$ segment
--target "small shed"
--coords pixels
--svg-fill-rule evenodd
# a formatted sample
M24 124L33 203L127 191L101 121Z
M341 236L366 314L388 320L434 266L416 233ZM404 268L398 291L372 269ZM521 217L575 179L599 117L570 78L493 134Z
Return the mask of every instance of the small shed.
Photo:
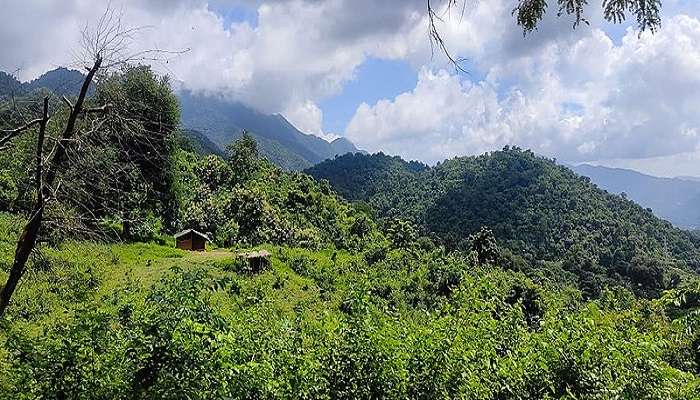
M194 251L206 251L206 243L210 241L209 237L207 235L197 231L193 229L188 229L178 233L174 236L176 243L176 247L180 249Z
M258 251L245 253L239 253L238 256L246 260L248 264L248 270L251 272L256 273L261 271L269 267L270 263L270 259L271 253L265 250Z

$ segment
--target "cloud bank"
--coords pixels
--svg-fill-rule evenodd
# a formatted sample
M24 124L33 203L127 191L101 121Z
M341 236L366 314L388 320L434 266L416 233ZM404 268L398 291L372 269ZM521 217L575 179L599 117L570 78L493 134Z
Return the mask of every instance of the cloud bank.
M359 108L343 134L368 151L383 151L430 162L457 155L474 154L514 144L567 161L666 158L682 152L700 151L700 69L700 23L697 6L684 0L669 0L662 29L655 35L611 27L600 20L596 5L590 12L591 25L571 30L571 19L548 16L538 31L525 38L510 16L513 0L470 1L465 13L447 14L440 28L452 52L466 58L469 75L455 74L438 54L433 57L427 34L424 0L389 1L359 0L245 0L235 1L173 0L112 0L112 7L123 11L123 21L130 26L148 26L135 41L133 49L191 50L153 66L191 90L226 96L268 113L280 112L305 131L325 136L320 101L339 94L368 57L404 61L414 67L418 78L415 89ZM85 21L95 20L105 9L107 1L71 0L56 2L41 0L7 0L0 15L0 69L15 71L26 81L51 68L71 63ZM231 16L220 10L244 10L255 18Z

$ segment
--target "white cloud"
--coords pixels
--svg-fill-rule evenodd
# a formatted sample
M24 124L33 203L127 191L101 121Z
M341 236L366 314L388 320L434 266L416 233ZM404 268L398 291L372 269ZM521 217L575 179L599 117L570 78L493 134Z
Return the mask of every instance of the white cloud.
M322 110L314 103L308 100L307 102L293 107L283 112L283 116L297 128L303 132L321 136L323 135L322 122Z
M700 21L690 16L665 17L662 30L653 36L629 31L622 39L601 29L599 5L587 15L593 26L571 30L571 18L558 18L551 11L539 30L525 38L511 17L512 0L485 0L470 2L463 17L458 9L446 17L440 28L452 53L468 58L467 68L475 74L464 78L443 71L447 65L438 52L432 60L425 13L425 0L386 1L366 0L147 0L112 0L112 6L125 12L123 20L133 26L150 25L138 38L134 48L191 49L185 54L153 65L190 89L226 95L268 113L280 112L305 131L323 135L323 114L318 106L320 100L339 93L367 57L405 60L415 67L419 75L417 88L394 98L360 106L345 133L361 147L432 161L455 155L474 154L512 143L568 161L600 159L663 157L700 148L700 114L696 112L700 107ZM0 18L0 70L19 70L20 77L28 80L53 67L70 63L83 24L100 16L108 0L5 0ZM251 7L257 20L230 23L213 11L233 5ZM670 0L667 9L674 13L700 12L694 2Z
M428 161L436 161L449 156L478 153L511 144L529 148L543 154L571 161L618 158L644 158L670 155L700 147L697 130L700 123L700 68L700 21L687 15L667 19L661 31L654 35L645 33L640 38L635 31L629 30L618 46L601 30L593 29L571 35L556 36L538 47L512 57L505 53L498 57L488 56L485 79L474 83L442 71L421 70L416 88L393 99L359 107L345 133L350 139L370 150L382 150ZM489 49L479 49L480 54L488 54Z

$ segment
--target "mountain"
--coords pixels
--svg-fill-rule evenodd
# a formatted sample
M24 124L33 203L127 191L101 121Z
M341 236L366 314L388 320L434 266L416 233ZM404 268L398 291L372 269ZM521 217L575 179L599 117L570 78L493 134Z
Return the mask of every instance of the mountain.
M650 176L631 170L582 164L569 167L581 175L589 177L591 181L603 189L616 194L625 193L627 197L644 207L651 208L655 215L671 222L676 226L687 229L697 229L700 225L700 182L679 178L665 178Z
M0 96L17 95L15 96L25 95L40 89L46 89L59 96L68 95L77 95L83 82L84 76L81 72L64 68L58 68L47 72L35 79L29 82L22 83L10 74L0 71Z
M194 94L186 89L178 93L180 100L183 126L203 133L222 149L241 135L243 130L249 131L257 140L262 154L282 168L290 170L300 170L340 154L351 153L360 151L346 139L340 138L330 142L316 136L301 132L282 116L278 114L269 115L257 111L238 102L231 102L217 97Z
M193 132L201 133L215 145L217 153L222 153L227 145L240 136L243 130L248 130L258 143L261 154L277 165L287 170L302 170L326 159L332 158L337 155L359 151L351 142L342 137L330 142L319 137L301 132L282 116L278 114L272 115L261 113L240 103L227 101L221 98L194 94L187 90L183 90L178 93L181 106L182 124L186 135ZM9 74L0 71L0 96L25 95L39 89L47 89L58 95L76 95L79 91L84 76L81 72L64 68L58 68L44 74L31 82L22 83ZM207 151L214 152L213 148L207 143ZM201 142L200 138L196 138L196 142Z
M225 153L205 135L198 131L189 129L180 129L179 146L186 150L199 155L217 155L223 157Z
M478 156L453 158L431 167L382 154L369 155L347 155L323 162L305 171L318 179L326 179L342 196L355 201L361 200L372 206L380 217L406 219L418 225L423 231L450 249L468 249L474 235L484 226L491 228L499 244L505 248L506 260L501 263L551 279L572 273L587 293L595 296L606 282L622 282L642 295L655 295L660 290L675 283L686 272L700 269L700 241L695 237L654 216L652 212L621 196L608 193L564 166L521 149L507 147L503 150Z

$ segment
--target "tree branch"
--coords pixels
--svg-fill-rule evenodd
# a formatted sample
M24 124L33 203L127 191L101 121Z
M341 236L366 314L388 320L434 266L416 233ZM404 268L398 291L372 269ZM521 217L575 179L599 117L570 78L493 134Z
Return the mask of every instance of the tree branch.
M0 139L0 150L3 150L7 148L6 145L14 138L20 134L36 125L41 123L43 119L40 118L32 120L24 125L14 129L8 130L0 130L0 132L6 133L6 136Z

